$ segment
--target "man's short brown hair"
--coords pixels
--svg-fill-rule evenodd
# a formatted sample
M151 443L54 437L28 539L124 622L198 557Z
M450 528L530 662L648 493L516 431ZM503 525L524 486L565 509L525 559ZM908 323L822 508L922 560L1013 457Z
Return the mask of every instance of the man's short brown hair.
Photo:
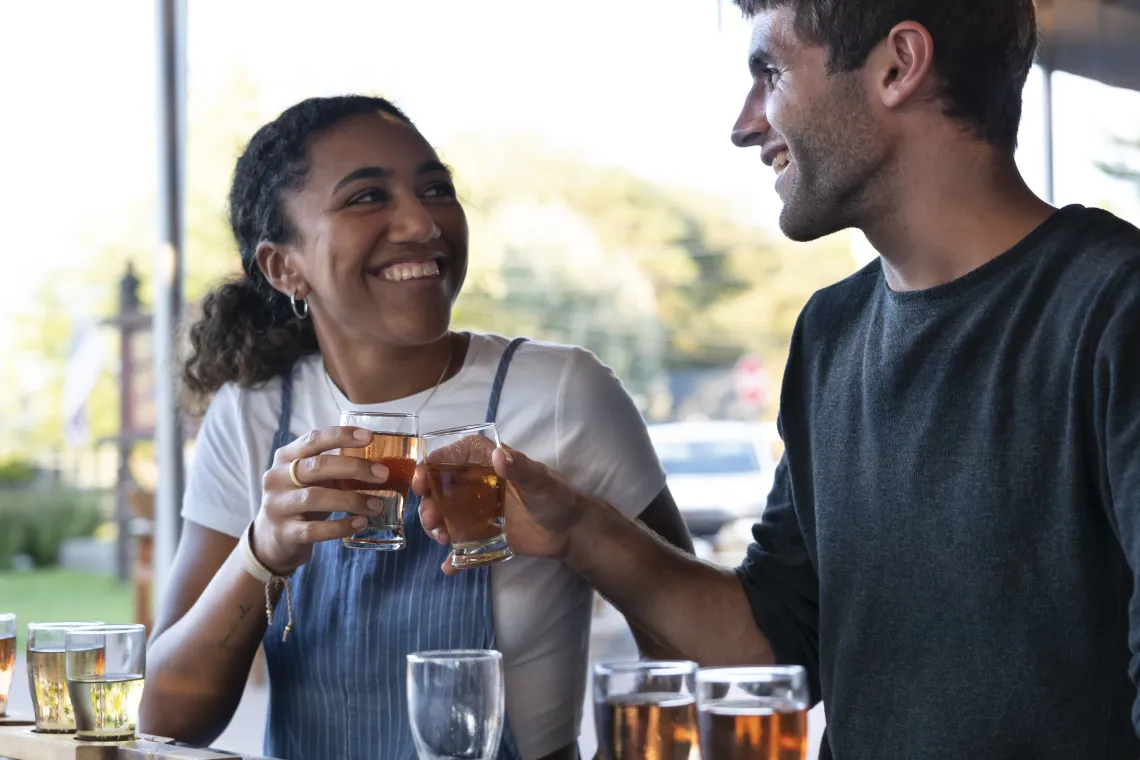
M1012 152L1015 148L1022 107L1022 91L1037 51L1038 35L1033 0L733 0L748 18L771 8L789 7L794 13L796 34L804 41L827 49L829 71L844 72L860 69L873 49L901 21L915 21L927 28L935 44L934 67L942 82L947 114L967 123L989 142Z

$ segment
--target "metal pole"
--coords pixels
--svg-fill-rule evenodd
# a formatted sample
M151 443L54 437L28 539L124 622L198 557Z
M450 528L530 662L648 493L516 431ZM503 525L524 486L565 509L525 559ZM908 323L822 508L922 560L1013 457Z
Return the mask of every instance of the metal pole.
M1053 126L1053 99L1052 86L1053 72L1051 64L1046 54L1042 59L1042 68L1044 76L1043 97L1044 124L1045 200L1051 204L1055 204L1055 180Z
M180 512L183 486L183 436L176 389L180 324L183 311L182 272L186 80L186 0L156 0L158 67L158 243L155 262L154 343L155 380L155 436L158 476L155 511L154 591L156 602L161 599L173 560L181 528Z
M116 543L116 569L118 581L125 584L130 578L130 512L127 501L129 490L133 484L130 468L130 460L133 448L132 437L135 431L134 400L134 382L135 372L133 350L133 339L135 328L132 320L139 316L138 280L135 276L132 263L128 263L127 271L120 282L120 303L119 320L121 365L120 372L120 391L121 401L119 443L119 465L116 490L116 519L118 527L118 535Z

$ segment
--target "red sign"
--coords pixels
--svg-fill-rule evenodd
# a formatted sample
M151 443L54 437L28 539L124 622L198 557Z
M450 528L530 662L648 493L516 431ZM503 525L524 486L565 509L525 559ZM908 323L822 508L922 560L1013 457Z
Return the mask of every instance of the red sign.
M763 406L766 397L768 386L768 377L762 361L757 357L750 355L740 357L734 368L733 375L737 395L744 402L753 406Z

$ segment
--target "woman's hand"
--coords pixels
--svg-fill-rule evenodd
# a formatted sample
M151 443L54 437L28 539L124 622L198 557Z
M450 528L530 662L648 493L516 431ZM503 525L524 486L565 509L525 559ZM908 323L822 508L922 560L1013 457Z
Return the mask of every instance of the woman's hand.
M263 475L263 502L254 522L252 548L259 561L274 574L286 575L310 559L314 543L348 537L366 527L368 517L378 514L382 507L381 500L353 491L341 490L336 486L341 479L376 483L378 488L388 479L388 468L363 458L328 453L344 448L363 448L372 440L373 432L352 427L330 427L313 431L278 449L274 458L274 465ZM348 517L329 521L329 515L336 512L350 513ZM295 485L289 470L295 460L294 473L301 486Z

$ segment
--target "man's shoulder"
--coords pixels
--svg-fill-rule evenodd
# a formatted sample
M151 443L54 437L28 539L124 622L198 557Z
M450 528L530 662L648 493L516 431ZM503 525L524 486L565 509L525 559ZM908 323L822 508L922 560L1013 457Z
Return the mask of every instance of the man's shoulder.
M880 258L876 258L856 272L840 281L816 291L809 299L802 310L800 318L801 326L810 326L814 329L849 324L874 296L879 288L883 287L883 276Z
M1045 243L1064 256L1072 266L1081 268L1093 276L1112 276L1140 266L1140 229L1131 223L1105 210L1073 206L1058 212L1066 214L1065 220Z

